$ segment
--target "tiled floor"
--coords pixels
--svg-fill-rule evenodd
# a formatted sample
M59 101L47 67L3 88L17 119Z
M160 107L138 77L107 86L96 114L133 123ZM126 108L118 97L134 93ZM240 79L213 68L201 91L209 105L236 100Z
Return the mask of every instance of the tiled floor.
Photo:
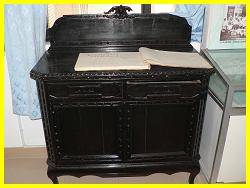
M51 183L50 179L46 175L47 168L46 161L46 152L45 148L17 148L13 149L5 149L5 175L4 179L6 184L12 183L13 184L21 184L25 183L30 184L30 183L39 184L46 184ZM98 183L118 183L116 184L127 183L158 183L168 184L172 183L174 184L179 183L183 184L188 182L189 173L183 173L178 173L171 175L163 174L159 173L148 176L138 177L126 177L106 178L102 178L94 176L86 176L79 178L69 176L65 176L59 177L59 183L69 184ZM195 178L195 183L206 183L204 177L200 174Z

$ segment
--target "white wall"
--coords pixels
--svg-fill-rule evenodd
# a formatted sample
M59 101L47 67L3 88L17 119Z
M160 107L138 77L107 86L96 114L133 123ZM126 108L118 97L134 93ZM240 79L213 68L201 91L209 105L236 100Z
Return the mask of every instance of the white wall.
M240 116L230 116L230 119L228 129L223 155L219 172L217 182L246 182L246 117L247 116L244 115Z

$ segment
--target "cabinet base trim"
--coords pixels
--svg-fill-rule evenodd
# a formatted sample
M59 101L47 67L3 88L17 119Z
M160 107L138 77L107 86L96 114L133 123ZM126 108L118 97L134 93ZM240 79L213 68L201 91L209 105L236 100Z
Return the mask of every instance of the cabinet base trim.
M58 184L58 177L60 176L69 175L74 176L79 178L83 176L90 175L94 175L96 176L105 178L106 177L119 177L142 176L147 176L156 173L164 173L170 175L179 172L188 172L190 173L189 180L188 179L189 184L193 184L194 182L195 177L199 174L200 170L200 166L199 166L198 162L196 162L192 164L184 164L186 165L180 164L173 164L171 165L166 163L164 166L164 164L158 165L154 164L148 165L150 164L141 164L140 166L136 165L124 165L124 167L121 167L121 165L108 168L103 166L103 168L99 167L94 168L94 166L91 167L93 168L87 168L83 166L76 168L77 167L72 168L68 167L54 167L48 166L47 173L48 176L54 184Z

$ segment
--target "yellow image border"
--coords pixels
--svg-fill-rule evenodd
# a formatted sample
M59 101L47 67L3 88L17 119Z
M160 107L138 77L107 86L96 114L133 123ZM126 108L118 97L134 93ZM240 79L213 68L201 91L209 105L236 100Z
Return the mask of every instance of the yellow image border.
M1 97L0 105L1 103L0 129L0 187L33 187L35 186L40 187L44 187L44 184L4 184L4 111L4 74L9 74L4 71L4 9L4 5L7 4L66 4L70 4L74 3L79 4L79 3L83 4L176 4L177 1L179 5L180 4L236 4L234 3L248 4L246 0L237 1L229 0L209 0L211 1L192 0L167 1L161 0L135 0L131 1L127 0L122 1L106 0L70 0L72 1L66 0L24 0L20 1L16 0L2 0L0 6L0 40L2 43L0 49L0 56L2 61L0 65L0 81ZM73 184L62 184L56 185L62 187L72 187L70 186L78 187L82 186L86 187L93 187L100 186L110 188L114 188L118 186L124 188L128 186L137 187L144 187L142 188L155 187L162 188L168 186L180 187L187 186L194 186L198 187L202 186L235 186L244 187L248 185L249 179L248 175L249 173L249 168L246 168L246 184L199 184L195 185L181 184L135 184L128 185L124 184ZM249 106L249 86L250 88L249 78L248 74L250 65L248 64L249 54L249 30L248 28L250 21L247 17L247 24L246 51L246 105ZM247 125L250 125L250 121L248 117L249 111L246 107L246 117L247 121L246 126L246 166L248 167L250 157L249 156L249 129ZM246 8L247 16L248 14L249 8L247 4ZM46 186L53 186L53 184L46 184Z

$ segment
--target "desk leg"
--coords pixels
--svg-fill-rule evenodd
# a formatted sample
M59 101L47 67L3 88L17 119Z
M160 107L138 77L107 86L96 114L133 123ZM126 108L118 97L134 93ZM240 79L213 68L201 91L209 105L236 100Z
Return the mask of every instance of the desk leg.
M49 170L48 168L47 175L51 180L53 183L54 184L59 184L57 175L53 172L49 171Z
M194 184L194 180L197 175L199 174L200 170L196 170L192 172L191 171L189 178L189 184Z

